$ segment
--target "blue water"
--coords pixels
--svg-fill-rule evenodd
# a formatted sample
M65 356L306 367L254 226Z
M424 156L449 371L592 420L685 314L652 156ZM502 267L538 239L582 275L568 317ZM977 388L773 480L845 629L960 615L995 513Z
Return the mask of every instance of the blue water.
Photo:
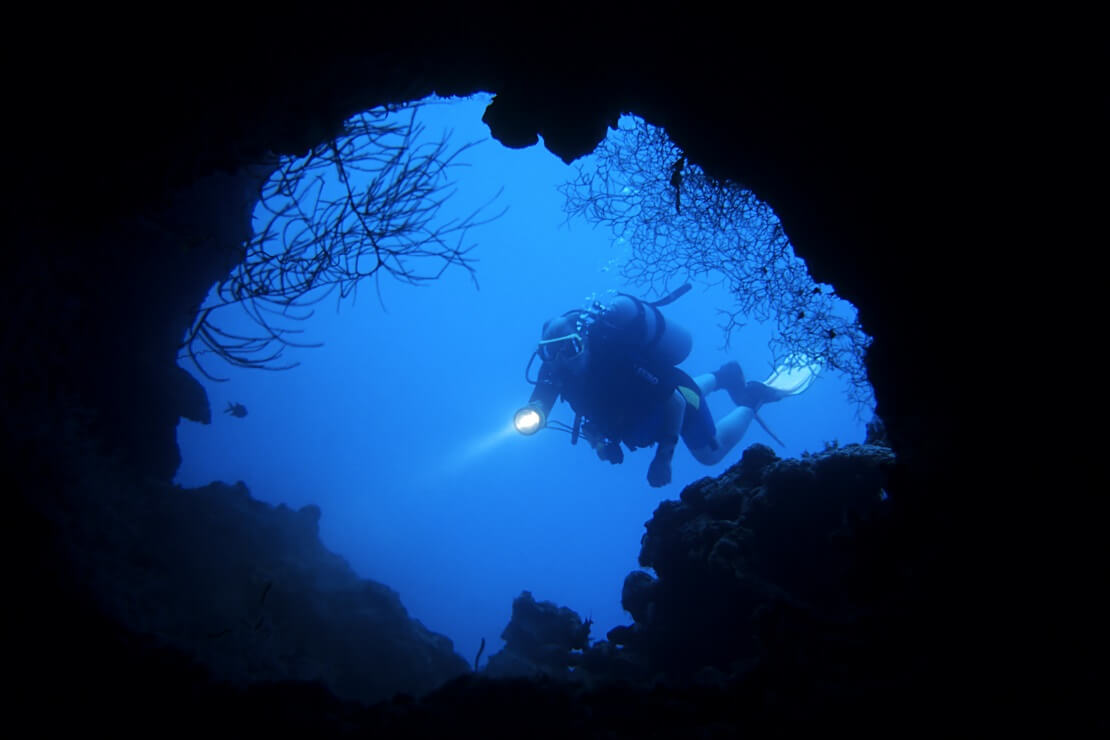
M848 402L843 378L824 375L806 393L767 407L760 413L787 447L779 447L757 424L720 466L702 467L681 444L674 458L672 484L656 490L645 481L652 450L632 452L619 467L599 461L585 444L571 447L568 435L550 429L526 438L511 431L511 415L530 397L524 371L544 321L610 289L641 293L621 280L617 269L626 249L607 232L580 221L564 225L563 196L555 189L575 173L541 145L512 151L492 140L480 119L488 97L425 108L421 117L432 137L449 127L456 141L486 140L464 155L469 166L454 173L460 191L446 208L465 214L504 188L497 204L510 206L505 216L472 232L479 290L461 268L419 288L382 279L380 303L372 287L361 288L355 302L324 301L312 319L296 325L304 342L324 342L324 347L285 352L301 365L286 371L245 370L209 363L227 382L213 383L182 362L206 386L214 413L211 426L182 421L178 433L183 462L176 481L185 486L244 480L255 498L296 508L312 503L321 507L320 538L359 574L395 588L412 617L452 639L456 650L469 661L484 636L487 656L504 645L498 636L510 620L512 600L524 590L593 618L593 640L631 619L619 606L622 579L635 568L644 525L661 500L677 498L686 483L723 472L753 443L769 444L784 458L823 449L828 442L862 442L869 413ZM731 305L726 292L698 287L663 311L694 334L694 350L681 367L696 376L735 358L753 379L771 372L770 328L750 323L734 336L727 353L715 308ZM733 408L725 393L708 398L717 417ZM243 419L221 413L230 400L244 404L250 413ZM574 415L561 403L552 417L569 423Z

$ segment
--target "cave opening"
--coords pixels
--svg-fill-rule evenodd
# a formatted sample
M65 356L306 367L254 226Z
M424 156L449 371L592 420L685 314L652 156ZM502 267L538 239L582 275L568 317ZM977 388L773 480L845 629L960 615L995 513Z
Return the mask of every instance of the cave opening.
M484 637L495 652L514 597L526 590L593 618L595 640L629 619L620 604L620 583L636 563L643 524L662 500L676 498L685 483L724 472L753 442L770 446L783 458L862 441L873 404L860 361L867 337L851 333L856 313L827 286L810 281L766 207L737 189L721 195L691 161L677 169L678 156L662 132L629 115L592 156L568 166L539 144L515 151L491 139L481 117L492 96L430 101L414 110L401 109L371 123L396 127L366 159L366 172L340 171L321 149L332 182L321 184L322 171L308 171L301 194L317 198L353 183L379 203L396 204L409 194L405 218L420 219L426 196L443 201L427 228L439 236L408 251L394 240L394 261L377 262L381 249L328 248L313 225L278 225L263 207L255 214L256 230L279 238L259 243L256 277L221 284L228 308L210 313L234 362L221 362L200 342L203 370L186 355L179 362L205 386L214 412L211 426L182 420L177 433L183 461L174 482L187 487L243 480L257 500L294 507L320 506L320 540L362 576L394 587L412 616L452 640L458 653L470 656ZM623 465L606 465L559 433L517 436L509 426L513 412L529 397L525 368L546 318L622 291L654 299L687 279L695 289L665 309L667 318L690 329L695 343L684 365L699 374L736 359L751 377L764 378L793 350L819 351L812 339L830 331L825 347L837 347L844 372L825 371L811 388L765 412L772 434L754 424L732 455L715 467L702 466L682 449L674 458L672 484L653 490L643 478L650 451L633 452ZM741 237L759 245L759 233L781 240L762 257L792 290L790 301L750 291L753 260L728 273L707 268L705 260ZM251 284L287 287L283 241L292 228L306 228L310 238L292 274L321 282L285 305L252 303ZM404 158L423 147L455 159L441 190L421 181L391 193L392 179L374 179L373 163L411 174ZM713 196L738 199L763 221L732 223L719 210L708 220L695 218ZM602 199L590 187L614 183L618 209L601 213ZM352 207L334 234L357 237L359 216ZM679 255L656 245L684 237L692 247ZM640 155L633 170L615 166L631 153ZM338 193L331 215L345 207L341 189ZM299 202L284 190L284 208ZM204 307L221 304L215 290ZM610 170L597 169L607 151ZM571 421L565 403L557 417Z

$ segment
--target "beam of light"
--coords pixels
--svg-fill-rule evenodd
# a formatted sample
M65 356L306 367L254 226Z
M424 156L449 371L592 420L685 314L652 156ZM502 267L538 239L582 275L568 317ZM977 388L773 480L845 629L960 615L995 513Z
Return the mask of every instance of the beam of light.
M476 466L510 439L521 437L510 418L490 432L476 435L452 450L445 450L438 464L431 466L423 476L428 484L440 483L444 478L458 476L466 469Z
M456 460L460 464L464 464L488 453L508 439L519 434L510 421L495 431L472 440L459 452L454 455L452 459Z

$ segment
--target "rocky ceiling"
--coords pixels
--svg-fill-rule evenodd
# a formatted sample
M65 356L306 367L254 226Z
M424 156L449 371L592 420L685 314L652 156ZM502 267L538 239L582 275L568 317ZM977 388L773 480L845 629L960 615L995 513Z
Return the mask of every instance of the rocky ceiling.
M974 277L987 249L952 236L959 210L973 193L980 162L959 159L983 133L981 114L992 105L990 92L968 83L967 76L914 53L856 54L801 64L720 44L667 45L662 38L603 54L595 43L547 42L490 32L467 37L435 35L333 48L306 40L304 48L240 43L206 47L156 38L100 45L89 39L77 41L52 63L57 74L30 74L16 78L20 114L10 120L18 187L10 200L19 239L52 250L54 267L87 283L93 270L118 283L161 280L156 273L135 274L155 248L119 234L151 212L186 199L177 190L215 172L230 172L272 153L303 152L335 130L347 115L383 102L484 91L497 94L484 119L496 138L508 146L529 146L541 134L548 148L567 161L588 153L622 112L634 112L665 129L709 173L744 183L774 207L813 275L858 307L865 329L876 339L869 361L880 412L903 459L939 462L957 441L949 416L964 400L961 387L948 384L950 358L966 354L968 313L977 309ZM173 316L147 316L171 337L180 336L187 308L200 300L205 284L180 285L184 300ZM216 258L201 267L197 256L188 269L209 278L227 268ZM43 271L38 257L23 266L31 278ZM62 284L58 280L36 294L39 301ZM112 342L132 346L145 340L133 336ZM134 316L136 307L116 306L113 311ZM115 405L117 399L102 398L96 406ZM82 313L96 297L83 296Z
M748 49L754 26L711 41L694 29L667 24L658 32L586 33L571 28L556 42L524 32L434 27L407 32L379 23L355 36L296 29L300 36L260 37L55 35L19 54L11 45L5 121L9 288L2 295L6 324L4 373L8 438L19 438L38 418L94 418L98 436L119 459L165 481L177 467L175 428L179 416L204 418L207 403L174 367L176 344L208 287L230 264L225 245L245 229L250 193L232 174L272 153L298 153L327 138L348 115L383 102L483 91L497 94L484 119L505 146L529 146L537 137L567 162L589 152L622 112L633 112L660 126L707 172L746 184L773 206L813 275L858 307L865 330L875 338L868 363L882 418L901 462L895 474L907 497L917 496L922 528L949 545L935 560L937 591L955 600L976 592L983 604L1021 578L994 568L1016 550L1012 531L995 541L1013 513L987 509L984 482L1005 472L968 476L969 463L1010 432L993 414L1004 402L953 368L981 366L985 327L996 328L998 283L1009 280L1009 245L993 235L999 165L1013 159L1014 123L1029 106L1019 93L1028 79L962 50L894 39L888 46ZM148 228L152 214L172 217L195 237L192 248ZM987 543L983 522L996 524Z

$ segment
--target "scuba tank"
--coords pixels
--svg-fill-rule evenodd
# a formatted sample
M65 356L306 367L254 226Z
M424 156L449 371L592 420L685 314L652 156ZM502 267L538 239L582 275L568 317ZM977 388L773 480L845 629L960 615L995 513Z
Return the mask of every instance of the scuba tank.
M574 318L577 330L584 336L591 336L603 341L621 345L645 360L646 364L676 366L685 360L692 349L692 338L689 332L679 324L667 321L659 308L673 302L687 293L693 286L687 283L660 299L648 302L626 293L616 293L616 297L608 306L595 301L591 309L574 309L564 313L563 317ZM525 368L525 380L533 386L537 382L530 377L531 367L539 354L534 351Z
M613 341L625 346L651 366L676 366L685 360L692 349L692 337L686 329L674 322L667 321L659 308L676 300L692 288L688 283L658 301L648 302L625 293L617 293L617 297L607 306L602 307L597 320L589 329L589 334L606 341Z
M596 301L590 309L569 310L562 316L574 320L574 329L585 337L616 345L641 359L649 366L676 366L687 358L692 348L692 337L684 327L666 320L659 308L677 300L693 287L688 283L659 300L646 301L625 293L617 293L615 298L608 306ZM571 433L571 443L576 444L580 434L594 436L582 428L584 420L580 414L575 415L573 426L547 419L560 393L554 386L544 385L530 377L530 371L540 352L534 351L525 368L525 380L536 387L528 404L517 412L513 422L520 433L529 435L547 426ZM620 447L611 441L607 446L610 462L620 462Z

